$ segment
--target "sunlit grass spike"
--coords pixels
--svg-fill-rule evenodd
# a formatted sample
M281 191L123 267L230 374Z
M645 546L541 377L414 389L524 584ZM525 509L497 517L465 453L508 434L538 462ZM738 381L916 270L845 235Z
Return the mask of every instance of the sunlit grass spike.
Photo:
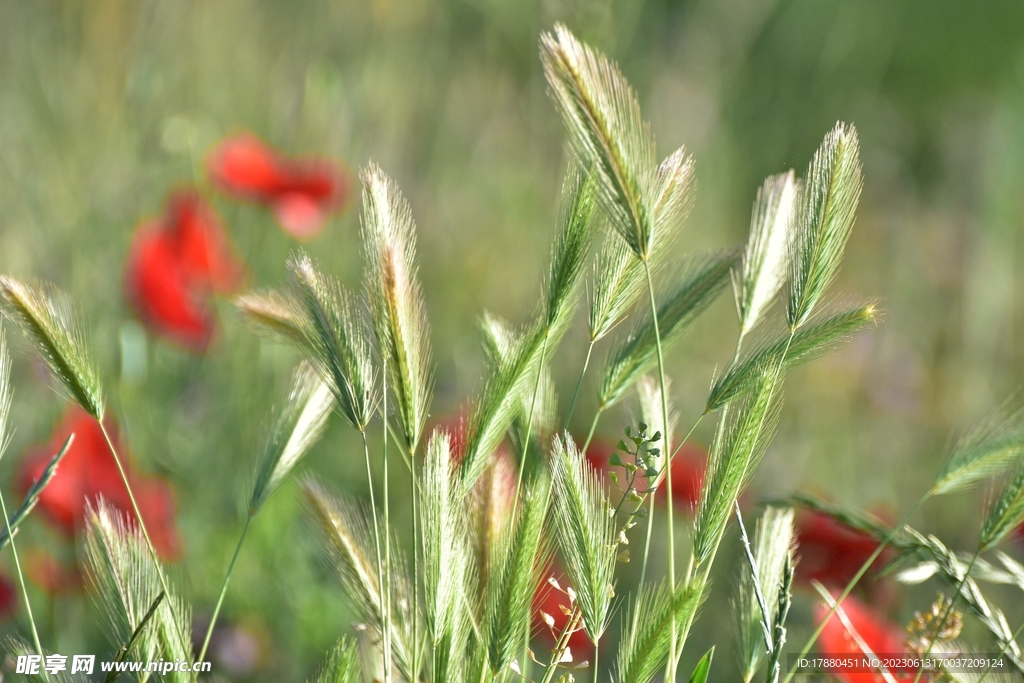
M553 329L566 325L568 316L576 308L570 303L582 278L582 273L592 237L595 206L595 182L586 176L576 160L572 160L563 183L559 216L559 227L554 244L545 289L544 314L546 327Z
M627 312L645 291L646 284L642 262L636 259L623 240L616 235L606 235L593 266L593 290L590 296L589 305L588 327L591 341L596 342L608 335L623 318Z
M664 584L656 588L644 586L623 623L629 624L619 645L619 651L616 665L618 681L637 683L650 683L658 673L662 672L669 655L671 640L670 635L671 625L692 622L704 598L704 584L698 580L686 585L680 585L674 589Z
M606 628L613 590L617 550L615 539L618 531L604 489L604 485L584 462L570 436L566 434L563 439L555 439L552 455L554 498L554 524L559 546L566 563L566 572L577 595L577 603L583 615L583 624L592 641L597 642Z
M163 592L157 567L148 551L140 530L117 510L102 502L87 511L84 549L86 576L89 584L97 596L115 644L119 646L133 638L158 596ZM154 661L158 659L192 661L191 635L177 624L190 623L189 609L177 595L166 595L150 619L152 623L135 638L135 655L138 659ZM195 673L171 672L170 681L196 681Z
M1021 462L1024 457L1024 392L1019 392L1005 401L997 410L961 438L932 488L932 493L936 495L964 489L980 481L1001 473Z
M257 333L291 342L301 349L307 349L312 332L303 313L301 302L289 294L275 290L251 292L236 298L234 303L239 310L245 322Z
M359 309L352 297L334 278L324 273L310 257L304 254L298 254L289 260L296 300L301 302L304 309L303 317L309 330L309 359L334 392L340 412L353 426L361 431L365 430L375 412L377 401L371 343Z
M837 123L814 155L807 172L798 220L793 238L790 242L787 316L790 329L798 329L812 312L837 274L846 244L851 231L862 186L861 168L857 133L853 126Z
M837 305L821 310L792 335L788 330L776 336L767 337L732 365L717 379L708 396L706 407L706 412L714 412L748 392L756 384L758 368L767 363L783 363L787 369L818 358L831 352L858 334L867 330L878 323L883 313L874 301L865 303Z
M341 638L330 650L325 661L317 673L313 683L362 683L363 679L358 647L356 642L348 638Z
M793 172L789 172L769 177L758 190L752 211L749 237L739 268L734 271L733 285L740 322L740 334L745 335L759 323L775 296L785 283L788 272L788 256L789 242L792 236L801 186Z
M384 632L386 618L391 622L389 627L394 635L392 645L396 664L406 677L411 677L413 638L409 632L411 609L417 608L411 604L411 592L404 577L398 550L392 549L392 604L399 607L386 617L381 611L381 584L378 578L376 554L372 538L370 512L345 500L335 497L316 481L309 479L303 483L307 515L322 538L320 547L328 564L336 573L363 622L377 635Z
M99 372L91 356L82 322L70 299L52 286L41 284L27 284L6 275L0 278L0 303L6 316L18 324L40 353L50 369L68 393L81 407L98 420L102 419L104 412L103 394Z
M254 515L300 460L316 442L322 434L334 405L333 395L328 386L322 382L316 372L307 363L303 363L295 370L292 386L285 402L276 410L270 426L264 434L260 458L257 463L248 505L250 516Z
M1024 462L1011 473L998 495L994 497L988 507L983 524L981 536L981 544L982 550L988 550L1001 542L1024 523Z
M685 148L681 147L663 161L656 169L653 187L652 207L654 226L654 250L658 250L676 234L689 213L693 202L695 179L693 158L687 154Z
M765 363L758 367L756 385L741 405L735 407L735 412L724 414L712 448L705 481L694 524L693 545L694 564L699 566L713 557L727 526L734 505L773 437L781 405L781 375L777 363Z
M415 231L411 208L396 183L371 162L361 174L363 185L362 235L366 260L366 278L376 334L389 375L390 385L394 393L407 447L414 451L420 440L429 408L433 384L429 335L422 293L417 277Z
M655 162L653 136L642 118L636 95L615 64L598 52L581 43L563 25L556 25L553 33L544 33L541 38L541 57L550 92L562 116L572 147L588 169L593 169L599 182L597 196L613 227L639 258L646 258L652 247L654 217L648 199Z
M542 578L541 574L550 563L551 543L546 527L551 500L551 481L544 470L525 481L522 504L512 529L506 522L500 525L501 534L491 553L486 595L484 627L491 671L498 674L507 669L513 660L520 656L530 630L534 593Z
M466 611L464 605L467 593L466 583L472 564L467 545L463 509L450 450L450 440L447 434L435 432L428 442L422 477L423 490L419 500L421 508L421 539L426 628L430 655L431 680L450 680L460 666L460 658L465 649L468 632Z

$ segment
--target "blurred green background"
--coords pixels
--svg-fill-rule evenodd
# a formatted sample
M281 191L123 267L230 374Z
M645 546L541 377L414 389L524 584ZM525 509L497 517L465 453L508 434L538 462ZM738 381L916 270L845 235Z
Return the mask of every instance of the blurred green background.
M885 323L843 351L790 375L781 429L754 484L759 495L808 488L852 505L902 512L929 486L950 437L994 407L1024 380L1024 301L1018 279L1024 199L1024 4L1009 0L966 3L953 0L606 0L365 0L360 2L91 0L0 1L0 271L52 280L84 306L117 416L143 469L166 474L176 487L186 555L176 568L201 618L209 613L244 517L242 499L262 419L284 390L295 357L289 350L250 335L223 301L220 339L205 357L193 357L143 333L124 301L121 273L132 231L141 219L159 214L168 189L196 181L215 201L256 287L279 284L292 243L262 209L226 201L207 188L202 163L211 145L233 130L249 129L288 153L316 153L343 160L353 172L372 158L397 180L411 201L419 229L421 275L432 328L438 380L433 415L451 414L475 393L482 367L477 320L485 308L517 322L529 316L548 255L565 152L560 122L547 97L537 54L537 35L558 20L621 63L652 123L662 157L684 143L697 161L697 199L677 249L730 245L744 240L755 190L765 176L793 167L800 173L836 119L858 126L866 181L859 216L836 291L884 297ZM261 652L248 666L218 668L229 680L301 680L353 618L309 543L293 485L288 485L258 518L239 561L223 617ZM669 355L676 400L686 426L700 412L714 369L728 363L735 340L734 310L726 295ZM15 436L0 471L6 483L25 447L45 441L64 407L26 353L16 357ZM107 651L89 600L73 596L56 600L43 633L54 651ZM350 431L337 423L303 466L345 490L364 491L361 457ZM361 274L355 197L308 249L355 287ZM927 507L916 522L964 549L973 549L982 496L968 493ZM586 348L581 318L553 364L565 407ZM21 537L70 559L74 551L37 521ZM709 609L710 639L730 639L727 617ZM588 425L594 387L585 385L575 431ZM617 434L625 415L604 420L603 432ZM809 600L794 615L806 618Z

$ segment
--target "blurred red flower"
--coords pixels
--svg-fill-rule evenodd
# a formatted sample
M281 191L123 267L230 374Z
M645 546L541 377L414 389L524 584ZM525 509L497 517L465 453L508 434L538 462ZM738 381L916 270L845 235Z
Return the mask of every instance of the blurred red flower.
M676 508L688 514L692 514L698 506L706 472L707 460L706 452L698 445L687 442L680 449L673 459L671 468L673 501ZM609 459L615 452L614 447L606 441L593 440L587 449L586 458L593 468L606 476L611 472L615 472L621 488L628 480L625 468L609 465ZM664 505L667 499L667 487L662 480L655 493L655 502ZM643 481L638 481L638 487L643 488ZM628 458L620 453L624 461Z
M553 649L569 619L565 611L571 608L568 592L568 580L561 568L554 565L544 576L554 578L560 588L553 586L547 578L537 588L533 599L534 620L534 631L539 639ZM574 662L592 661L595 647L580 623L580 627L569 636L568 643Z
M11 617L17 609L18 602L17 593L14 584L5 576L0 573L0 620L5 620Z
M296 239L305 240L315 237L321 230L328 214L343 205L348 193L348 181L339 168L327 160L310 158L286 159L253 134L244 133L224 139L213 151L208 160L208 171L214 184L227 194L267 206L273 211L278 222L287 233Z
M31 448L20 463L19 487L23 494L41 474L52 457L73 432L76 437L53 477L40 495L38 506L50 522L69 537L83 528L87 504L101 497L134 520L131 503L98 422L78 406L72 405L56 428L48 446ZM172 491L168 483L159 478L143 476L133 472L127 450L114 425L108 420L108 430L121 458L154 547L166 559L176 559L181 553L180 543L174 521L175 508Z
M142 224L136 231L126 264L125 283L127 298L142 321L153 331L190 350L201 352L208 347L215 329L215 317L208 300L212 294L231 292L239 286L244 275L244 268L237 260L231 249L224 229L212 207L195 191L183 190L171 195L167 202L164 215L156 220Z
M867 653L862 644L875 655L897 655L906 653L904 631L852 596L848 596L841 604L841 609L854 633L844 624L838 613L830 617L818 641L819 652L827 657L840 658L851 655L861 656ZM884 677L878 672L851 672L834 669L830 672L845 683L883 683ZM815 610L816 621L821 622L829 612L829 607L819 602ZM905 671L890 671L897 681L912 681L915 674Z
M796 581L801 584L808 585L815 580L828 587L845 588L879 545L870 535L844 524L825 514L804 510L797 516L795 530L800 560L796 567ZM867 578L885 566L894 556L891 548L886 548L871 565Z
M29 579L49 595L54 596L65 593L82 591L84 585L83 576L77 566L68 567L58 561L46 551L35 549L28 551L24 561L25 574Z

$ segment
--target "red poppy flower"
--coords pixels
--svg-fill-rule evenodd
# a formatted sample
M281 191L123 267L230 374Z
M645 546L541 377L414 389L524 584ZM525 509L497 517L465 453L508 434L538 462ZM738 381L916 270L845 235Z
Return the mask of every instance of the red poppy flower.
M18 601L15 585L5 575L0 574L0 620L5 620L11 617L17 609Z
M554 567L544 575L552 577L558 585L554 585L547 579L540 584L536 590L533 601L534 619L534 631L539 639L547 644L550 648L554 648L569 619L566 613L571 607L568 591L569 587L566 577L560 568ZM568 643L574 662L593 661L594 646L582 625L569 636Z
M101 497L134 520L131 503L98 422L76 405L69 408L47 446L30 449L20 464L20 489L24 493L41 474L52 456L73 432L75 439L53 477L40 495L39 507L50 522L68 536L72 536L83 527L87 503ZM132 472L127 450L114 425L108 421L108 430L121 458L154 547L164 558L173 559L180 555L180 543L174 523L174 504L172 491L166 482L157 478L148 478Z
M867 650L876 655L897 655L905 653L905 635L901 629L852 596L848 596L840 605L848 623L844 624L838 612L832 615L825 626L818 641L819 651L827 658L841 658L852 655L859 656L868 654ZM882 683L885 679L879 672L855 672L832 669L831 673L845 683ZM899 681L911 681L915 678L912 672L894 670L889 672ZM823 620L830 610L826 605L819 603L815 612L817 622Z
M673 459L671 468L673 501L676 509L692 515L699 503L706 471L706 452L697 445L687 442L680 449ZM615 471L620 486L624 486L627 479L625 468L609 466L609 459L616 451L609 443L597 440L591 442L585 457L594 469L605 474ZM665 504L668 489L664 481L659 484L655 494L655 501L660 504ZM638 482L642 489L644 483Z
M125 288L128 299L141 319L155 332L188 349L201 352L208 347L215 329L215 318L208 301L213 293L228 293L239 286L245 270L232 253L224 230L212 208L195 192L185 190L172 195L167 203L164 216L155 221L141 225L134 236L125 270Z
M808 585L815 580L828 587L844 588L878 547L878 542L869 535L846 525L825 514L803 510L797 517L795 528L800 560L796 567L796 581L801 584ZM893 551L887 547L871 565L869 575L881 569L893 558Z
M333 163L320 159L285 159L253 134L241 134L224 139L209 156L208 171L214 184L227 194L267 206L273 211L278 222L286 232L297 239L304 240L313 238L320 232L328 214L342 205L348 192L346 177Z

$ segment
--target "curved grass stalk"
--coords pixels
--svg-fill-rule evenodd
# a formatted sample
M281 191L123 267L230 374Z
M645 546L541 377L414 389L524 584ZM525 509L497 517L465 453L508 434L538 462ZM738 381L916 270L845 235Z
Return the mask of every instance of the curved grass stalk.
M387 373L383 372L382 377L383 385L382 389L381 410L383 429L383 460L384 534L384 573L386 584L382 584L382 597L386 606L384 626L384 644L385 682L389 683L391 679L391 672L393 633L391 618L391 543L389 485L389 476L387 438Z
M586 453L594 435L600 418L605 408L599 406L595 413L588 435L581 450Z
M669 423L668 398L666 387L663 352L659 327L657 306L654 294L654 289L649 260L645 259L643 261L648 288L648 292L656 344L659 380L662 401L663 423L667 429ZM675 585L674 509L672 498L672 488L671 459L667 459L665 467L668 530L669 574L670 585ZM666 670L666 681L675 681L676 626L674 613L671 620L670 651L674 655L670 657Z
M20 589L24 600L36 651L42 656L45 654L42 648L30 602L28 596L24 577L15 543L5 502L2 493L0 493L0 511L3 515L10 544L13 556Z
M252 515L247 515L245 524L242 531L227 570L216 605L211 618L197 661L201 662L204 661L205 657L227 590L238 557L253 518Z
M585 359L580 375L576 384L571 404L565 420L563 431L568 430L571 418L574 412L577 401L583 380L588 368L591 358L593 349L596 342L592 339L589 343ZM588 442L589 445L589 437Z
M163 591L168 595L172 595L161 562L150 537L145 523L117 451L102 420L98 420L99 426L117 467L119 475L124 485L141 532L152 559ZM176 622L180 616L174 614L173 603L168 601L168 608Z
M421 650L418 632L419 595L418 583L419 569L419 560L418 545L414 542L412 555L413 565L413 597L412 610L413 658L413 672L415 677L419 678L421 663ZM413 527L412 531L414 540L419 538L418 519L417 507L419 506L415 465L415 446L410 446L409 457L409 467L410 471L412 511L411 515Z
M386 681L390 681L390 662L386 646L388 627L390 615L385 608L385 599L384 595L385 587L382 561L380 535L378 520L378 510L374 491L369 449L365 430L360 430L366 467L372 514L376 564L378 584L379 608L381 612L382 636L385 645L382 649L382 655Z
M544 337L537 366L537 378L532 396L523 445L522 461L518 469L515 493L513 500L513 513L510 517L510 530L514 524L515 512L518 507L526 461L529 451L535 411L543 373L550 329L549 329Z

